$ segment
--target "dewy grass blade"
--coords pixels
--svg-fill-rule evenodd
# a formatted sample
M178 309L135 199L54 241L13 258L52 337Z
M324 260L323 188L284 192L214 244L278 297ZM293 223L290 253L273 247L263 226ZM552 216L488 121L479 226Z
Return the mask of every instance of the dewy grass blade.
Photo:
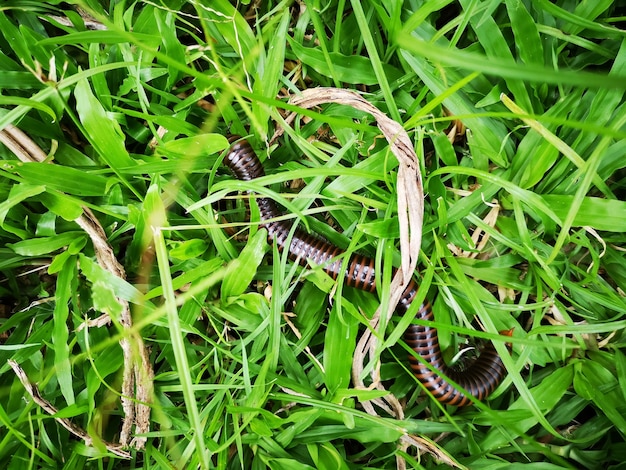
M163 2L81 2L92 18L64 2L42 0L21 8L7 1L0 12L1 126L17 126L56 164L16 165L12 148L0 146L0 239L0 370L0 419L0 469L27 461L31 467L125 466L95 446L73 445L51 419L27 419L36 409L19 394L1 393L18 385L5 360L15 359L61 412L115 437L121 414L116 374L122 362L116 326L75 329L107 310L115 319L115 297L132 301L135 315L133 332L149 340L156 373L149 428L144 451L136 451L144 467L288 468L352 468L365 461L375 467L447 465L472 468L519 463L565 468L621 465L626 427L622 412L626 364L620 343L625 321L626 239L623 173L626 51L618 1L434 0L426 2L347 1L249 2L182 0L172 9ZM408 314L391 318L372 357L381 357L380 381L389 391L352 389L348 378L354 338L366 330L365 315L388 303L390 270L399 263L396 164L367 117L333 104L306 111L288 103L289 95L335 83L399 118L419 153L427 191L418 299L431 299L435 320L424 325ZM407 365L401 335L410 323L438 328L445 354L454 355L461 336L495 343L510 373L490 399L463 410L437 405L422 393ZM251 190L285 208L283 220L313 229L331 243L375 258L377 296L353 291L315 267L301 268L284 254L266 252L257 204L248 218L243 201ZM246 136L259 152L268 176L253 182L236 181L219 164L228 133ZM86 206L92 210L130 281L121 283L98 272L92 243L73 224ZM392 394L402 401L406 420L369 416L359 409L368 401ZM282 137L270 140L271 131L286 126L283 110L300 113ZM515 327L510 356L497 330ZM571 431L545 442L556 427Z
M325 67L328 69L328 76L336 87L340 86L340 81L335 69L335 63L330 56L325 34L318 34L326 30L321 21L319 13L321 8L319 0L317 0L315 7L309 14L310 14L314 29L317 33L317 39L322 55Z
M478 77L478 72L469 74L436 96L410 118L404 125L405 128L409 129L416 126L419 121L427 119L428 114L443 104L444 104L446 99L451 97L456 93L461 90L474 79ZM454 116L459 119L479 117L481 115L477 113L475 114L470 114L462 116Z
M398 109L394 99L377 50L373 38L371 34L369 25L360 0L351 0L351 2L360 31L371 61L388 108L392 118L397 121L401 121Z
M514 47L510 46L497 19L492 17L490 10L493 8L488 8L479 16L480 10L484 8L487 2L477 2L473 0L460 0L464 12L462 16L466 17L473 30L477 36L479 44L485 51L487 61L491 61L498 63L507 61L514 62ZM533 109L528 84L517 77L504 77L508 88L524 106L529 109ZM516 33L514 27L512 32ZM516 44L518 39L516 35Z
M186 408L193 433L192 439L195 447L195 452L201 469L210 469L210 459L209 452L204 441L204 426L199 414L197 400L194 393L187 356L185 341L185 336L182 331L176 303L165 240L161 229L166 223L165 209L160 202L160 195L156 186L152 186L148 192L148 196L153 200L152 207L153 211L150 216L152 234L164 297L167 320L171 342Z
M74 283L77 275L76 268L76 260L73 256L66 260L64 268L60 271L57 279L56 294L56 300L54 314L54 333L52 338L54 346L55 355L55 374L62 393L68 405L73 405L75 402L70 357L69 333L68 328L69 308L68 304L71 298Z
M536 23L521 0L505 0L508 14L511 20L511 26L515 36L515 45L523 62L527 64L543 65L544 61L544 52L543 47Z
M86 134L93 139L93 145L110 167L115 170L119 168L133 166L135 162L130 157L125 147L120 128L118 123L109 117L100 103L93 93L87 80L83 79L78 82L74 91L77 104L77 111L85 130Z
M586 162L568 145L547 129L539 122L533 119L526 118L527 113L507 96L502 93L501 99L507 108L520 117L523 121L546 139L575 165L580 171L586 166ZM610 194L611 191L597 173L593 173L591 176L594 184L605 194Z
M609 145L612 139L608 137L603 137L599 142L583 167L579 169L583 177L579 184L574 200L565 220L547 263L549 263L556 259L569 236L569 231L581 206L582 202L590 187L599 166L603 153ZM613 128L620 129L626 122L626 112L622 112L622 117L610 124Z
M550 207L544 202L540 196L530 191L525 190L501 177L494 174L469 168L459 167L446 167L432 173L430 176L448 173L457 174L468 174L484 180L498 185L520 200L544 214L550 219L559 224L563 223Z
M626 37L626 31L615 27L608 26L600 22L593 21L571 12L558 5L558 2L552 2L548 0L535 0L538 7L557 18L565 20L565 24L564 29L567 34L575 34L579 31L586 29L611 35ZM577 26L576 30L572 28L572 24Z
M434 95L447 95L442 104L454 115L474 115L463 120L464 124L472 131L479 147L484 148L496 160L508 160L513 151L508 141L506 128L501 121L483 116L482 112L474 106L464 89L447 97L449 86L447 80L456 80L456 84L465 83L459 74L448 72L442 77L437 68L423 58L414 56L408 51L401 51L402 57L410 67L424 82Z
M285 61L286 41L290 17L288 8L284 8L278 24L269 26L273 29L271 39L265 48L265 67L262 73L261 79L255 82L254 91L264 97L273 98L277 96L281 83L280 79ZM268 114L267 106L256 100L253 104L253 113L259 116L259 122L266 127L268 120ZM268 132L268 128L264 128L264 132Z
M81 80L95 75L130 66L135 66L137 62L118 62L104 65L80 72L65 78L51 86L45 88L34 95L29 99L42 103L50 98L59 91L72 87ZM17 121L29 111L33 108L29 103L24 103L14 108L5 114L0 116L0 130L9 124Z
M626 201L622 201L614 199L607 199L592 197L585 197L577 206L572 225L578 227L590 227L596 230L621 233L626 233ZM542 196L546 202L562 220L566 219L570 210L575 202L575 196L571 195L565 195L549 194Z
M7 106L23 106L29 108L40 110L50 116L53 121L57 119L57 117L53 109L47 105L35 100L28 98L10 96L0 96L0 105ZM4 88L9 84L0 85Z
M524 402L529 412L533 415L537 422L541 423L544 428L555 436L560 435L544 416L539 404L532 395L520 373L516 368L511 356L507 353L505 345L501 342L497 342L495 345L508 371L510 380L512 380L521 396L520 400ZM449 258L450 266L455 276L460 283L463 291L469 298L471 305L475 308L480 319L488 331L497 332L495 324L469 284L469 281L459 268L457 263L455 263L453 258Z
M457 67L464 70L476 71L505 78L513 78L530 82L556 84L595 88L626 89L626 77L621 77L581 71L555 70L551 68L541 66L522 64L512 60L505 60L493 61L481 54L473 52L461 51L444 47L418 39L407 34L399 34L396 40L398 46L404 50L429 59L434 63L448 66Z

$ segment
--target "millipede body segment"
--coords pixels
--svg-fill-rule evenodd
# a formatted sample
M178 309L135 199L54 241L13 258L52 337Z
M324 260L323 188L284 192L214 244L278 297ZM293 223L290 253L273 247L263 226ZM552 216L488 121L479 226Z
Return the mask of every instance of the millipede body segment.
M436 327L411 324L405 333L404 340L420 358L409 355L410 366L415 376L436 399L444 404L459 406L469 405L475 400L483 400L494 391L506 374L506 370L499 356L491 343L485 346L478 357L470 364L462 368L447 366L441 353ZM332 279L337 279L342 269L342 261L337 257L345 252L340 248L299 229L295 229L288 245L289 235L293 226L288 222L274 220L282 215L273 200L266 198L256 198L261 219L268 232L268 238L276 243L281 251L286 249L291 259L305 266L308 260L321 267ZM260 161L247 141L232 135L229 139L232 145L225 157L224 162L238 179L248 181L265 175L264 170ZM373 259L354 253L345 264L346 268L344 279L347 285L370 292L375 292L375 269ZM405 314L419 290L414 280L410 282L404 293L396 309L397 314ZM418 309L416 319L430 321L434 319L430 303L426 300ZM511 335L510 331L501 334Z

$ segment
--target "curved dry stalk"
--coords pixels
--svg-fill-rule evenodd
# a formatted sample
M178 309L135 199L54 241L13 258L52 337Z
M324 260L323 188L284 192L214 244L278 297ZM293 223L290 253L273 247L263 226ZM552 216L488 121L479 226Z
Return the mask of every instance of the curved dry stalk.
M300 94L292 96L288 103L307 109L326 103L340 103L371 114L388 142L391 150L398 160L399 166L397 185L398 190L397 199L400 234L401 265L393 279L390 288L390 296L387 311L377 310L369 323L370 328L365 330L358 342L353 360L352 375L354 388L375 388L379 390L385 390L380 380L380 362L378 356L379 342L376 334L381 326L387 324L410 281L416 267L421 244L424 208L423 188L419 162L411 141L402 125L393 120L358 94L348 90L322 87L304 90ZM373 405L377 406L398 419L404 419L403 409L398 399L389 392L384 398L363 402L362 406L369 414L379 415ZM400 446L412 445L433 455L443 461L447 460L436 447L407 434ZM371 387L366 387L363 380L367 355L370 361L375 361L370 376L372 383ZM271 139L272 142L285 132L280 125ZM297 113L292 113L286 117L285 122L289 124L295 119ZM397 468L405 468L405 461L398 456Z
M24 370L14 360L8 360L8 363L34 402L50 415L54 416L55 420L72 434L83 440L87 446L93 446L94 442L93 438L81 428L72 423L69 419L55 416L59 410L54 407L50 402L43 398L37 386L30 382ZM110 452L120 457L129 459L131 457L130 453L122 449L122 445L101 441Z
M118 302L122 308L120 323L127 334L120 340L124 358L124 367L121 400L124 416L122 428L120 432L120 445L125 447L130 445L141 450L145 445L146 437L131 437L134 425L136 434L146 434L150 428L150 405L153 389L153 370L148 358L148 353L141 337L132 327L132 320L129 303L125 300L118 298ZM93 244L98 263L104 269L121 279L125 279L125 270L117 260L111 247L108 242L105 231L91 210L83 205L83 214L74 221L88 234ZM11 125L0 131L0 142L4 143L22 162L44 162L48 157L35 142L15 126ZM102 326L110 323L110 317L106 313L92 322L87 323L85 327ZM84 439L82 434L76 435Z

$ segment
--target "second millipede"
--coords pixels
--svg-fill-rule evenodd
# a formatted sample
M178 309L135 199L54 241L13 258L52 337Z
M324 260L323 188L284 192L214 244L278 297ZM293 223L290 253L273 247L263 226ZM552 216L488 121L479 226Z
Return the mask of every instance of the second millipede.
M482 400L495 390L506 374L506 370L493 345L489 343L481 350L480 355L469 364L462 366L448 366L444 360L440 349L437 330L433 327L411 324L404 334L404 340L422 360L410 354L409 363L413 374L438 401L446 405L466 406L477 400ZM299 229L295 230L287 247L292 225L288 222L274 220L283 215L273 200L266 198L256 198L263 226L268 232L268 238L276 243L281 251L286 249L292 260L304 265L310 260L335 280L339 275L343 263L337 257L345 252L338 247ZM224 159L224 163L239 180L249 181L265 175L262 164L248 142L232 135L229 140L232 144ZM348 261L344 279L347 285L369 292L375 292L375 272L373 259L355 253ZM405 314L419 290L413 279L405 290L395 312ZM415 318L431 322L434 318L430 303L426 300L419 308ZM509 337L512 331L505 331L500 333Z

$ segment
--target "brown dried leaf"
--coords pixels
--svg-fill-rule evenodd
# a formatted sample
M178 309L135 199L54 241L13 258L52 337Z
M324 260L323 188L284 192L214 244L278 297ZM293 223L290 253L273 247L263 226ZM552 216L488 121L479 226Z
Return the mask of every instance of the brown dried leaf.
M385 321L381 321L380 308L370 322L371 329L367 329L358 341L353 364L353 375L354 387L365 388L362 377L365 359L368 354L377 363L371 372L372 387L384 390L379 378L379 362L377 358L379 341L372 331L377 331L381 324L386 325L411 278L416 267L421 243L424 206L423 188L418 159L413 147L412 143L402 125L393 120L354 91L332 88L315 88L305 90L300 94L292 97L289 103L307 109L326 103L336 103L343 104L368 113L374 117L380 130L389 143L391 151L399 161L398 184L398 202L401 256L401 266L392 282L388 310L385 314ZM384 410L400 419L404 417L401 405L395 396L389 394L382 400L373 400L375 404ZM376 411L370 402L361 403L368 413L376 415ZM278 128L271 141L281 136L285 129ZM292 113L284 120L290 124L297 114ZM432 452L432 448L428 448L427 451Z

